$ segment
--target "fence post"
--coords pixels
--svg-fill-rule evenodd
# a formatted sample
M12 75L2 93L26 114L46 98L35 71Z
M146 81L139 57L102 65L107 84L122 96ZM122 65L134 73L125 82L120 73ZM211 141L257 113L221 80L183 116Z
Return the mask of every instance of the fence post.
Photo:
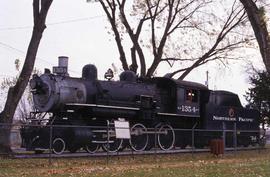
M192 158L194 154L195 144L195 134L194 130L197 125L197 122L193 125L192 130Z
M237 147L237 129L236 122L234 122L234 152L236 155Z
M132 148L130 143L130 147L132 155L132 159L134 160L135 159L134 154L133 148Z
M49 145L49 164L51 167L52 163L52 158L51 160L52 156L52 126L50 123L49 127L50 125L50 132Z
M132 145L131 140L132 142L132 131L130 127L130 140L129 138L127 147L129 147L131 151L131 155L133 160L135 159L134 156L133 148L131 147ZM131 127L132 127L132 126L131 125Z
M110 123L108 119L107 122L107 166L109 162L109 129Z
M118 161L119 159L119 150L123 147L124 141L124 139L122 139L122 144L121 145L123 146L119 147L119 148L116 152ZM116 130L116 126L114 122L114 127L115 135L112 136L115 136L115 140L117 143ZM124 128L119 128L122 129ZM117 128L118 128L118 127L117 126Z
M223 136L223 142L224 150L224 154L226 151L226 133L225 128L226 130L226 126L225 122L222 122L222 126Z
M192 158L194 155L194 147L195 149L194 145L195 147L194 138L195 140L194 133L194 126L192 129Z
M155 145L154 143L155 155L155 159L157 159L156 155L157 157L157 129L156 131L157 127L156 125L155 127L155 134L154 138L155 142L154 140Z

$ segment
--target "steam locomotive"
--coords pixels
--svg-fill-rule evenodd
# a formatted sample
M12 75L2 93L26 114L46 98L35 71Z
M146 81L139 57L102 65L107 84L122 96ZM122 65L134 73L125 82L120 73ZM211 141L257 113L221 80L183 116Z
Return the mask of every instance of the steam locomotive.
M83 148L90 153L95 153L101 146L105 151L116 152L128 146L135 151L141 151L150 149L156 144L163 150L169 150L175 147L184 148L188 145L192 145L190 129L199 129L204 131L195 131L195 147L205 147L213 138L220 138L225 135L219 130L237 130L237 144L247 146L258 142L259 136L259 119L260 115L258 111L243 108L237 95L227 91L214 91L201 84L192 82L176 80L166 77L140 78L131 71L121 72L119 81L112 80L113 74L110 69L105 75L106 80L97 80L97 68L90 64L83 66L81 78L76 78L68 76L68 57L59 57L59 66L53 68L53 74L47 68L42 76L34 75L29 84L33 94L34 105L37 110L33 115L41 113L49 113L50 117L44 126L28 126L21 129L23 145L28 150L34 150L40 152L51 147L54 153L60 154L67 150L74 153L79 149ZM117 137L117 126L125 126L127 139ZM233 146L233 132L226 134L226 146ZM241 130L252 130L256 132L241 132Z

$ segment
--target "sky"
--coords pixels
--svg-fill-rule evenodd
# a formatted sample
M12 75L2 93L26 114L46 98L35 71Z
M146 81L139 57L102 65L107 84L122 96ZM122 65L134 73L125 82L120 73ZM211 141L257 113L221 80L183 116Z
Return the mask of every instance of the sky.
M35 67L42 71L45 68L51 68L57 65L58 60L58 56L69 56L69 72L71 76L80 76L82 67L86 64L95 64L98 69L98 75L101 80L105 72L113 63L120 68L119 55L113 37L108 32L108 22L99 4L97 3L86 3L86 0L54 0L48 14L47 21L47 27L44 32L38 52ZM32 0L0 0L0 79L7 77L12 77L17 74L14 63L15 59L20 59L23 63L31 35L33 23L32 10ZM239 95L242 103L245 104L246 102L243 96L250 86L248 82L248 74L246 73L247 63L239 62L233 62L227 69L215 67L214 70L212 64L207 65L193 71L185 80L195 81L204 84L206 79L206 71L209 71L209 88L214 89L231 91ZM260 67L262 67L261 59L258 51L252 50L249 55L255 56L253 61ZM157 75L161 76L166 74L171 69L167 67L163 67L157 70Z

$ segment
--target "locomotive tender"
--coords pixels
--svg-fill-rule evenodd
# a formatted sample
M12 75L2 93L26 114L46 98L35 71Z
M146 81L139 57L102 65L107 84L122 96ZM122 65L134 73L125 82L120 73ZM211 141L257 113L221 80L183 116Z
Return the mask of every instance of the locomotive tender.
M101 146L104 150L114 152L124 148L128 145L135 151L141 151L152 148L155 143L155 138L159 147L164 150L169 150L175 147L185 148L187 145L191 145L191 131L175 131L178 129L195 129L209 130L208 132L202 131L195 132L195 147L203 147L207 145L211 139L223 137L221 130L230 130L237 129L237 144L246 146L251 145L257 142L259 138L259 132L241 132L241 130L248 130L259 131L259 111L243 108L236 94L226 91L214 91L210 90L204 85L192 82L176 80L167 77L139 78L131 71L125 71L121 73L119 81L113 81L111 72L104 74L108 80L98 80L96 66L89 64L84 66L82 72L82 77L78 78L70 77L67 72L68 62L68 57L59 57L59 66L53 68L53 74L47 68L42 76L34 75L30 83L33 94L34 105L37 110L35 115L39 112L52 113L46 125L54 125L52 131L48 126L36 127L26 127L22 129L23 145L29 150L40 150L48 149L50 145L49 140L51 135L53 139L51 145L54 153L60 154L66 150L73 152L83 147L89 152L93 153ZM117 120L129 122L130 134L130 140L117 139L115 136L115 129L110 126L106 128L111 122ZM227 133L226 140L226 146L232 146L233 133ZM217 130L221 132L212 131Z

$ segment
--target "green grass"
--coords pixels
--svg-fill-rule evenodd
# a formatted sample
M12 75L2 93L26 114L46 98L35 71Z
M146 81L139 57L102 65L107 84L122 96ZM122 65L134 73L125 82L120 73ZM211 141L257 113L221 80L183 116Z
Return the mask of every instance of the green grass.
M156 155L134 156L134 158L129 156L123 157L110 157L108 164L106 158L86 158L64 159L52 159L52 164L50 165L48 159L8 159L0 158L0 177L5 176L34 176L55 176L59 177L70 176L93 176L100 177L113 176L128 177L133 176L144 177L165 177L163 176L174 177L184 176L187 177L270 177L270 149L260 151L254 151L236 152L238 154L228 153L221 157L216 157L208 153L194 154L194 157L190 154L161 155L155 156Z

